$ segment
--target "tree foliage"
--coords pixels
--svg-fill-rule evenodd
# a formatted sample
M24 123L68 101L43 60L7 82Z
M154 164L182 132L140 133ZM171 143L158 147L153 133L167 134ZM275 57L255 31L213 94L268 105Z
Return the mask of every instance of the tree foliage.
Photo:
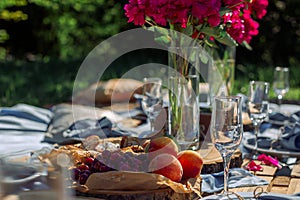
M23 0L0 0L0 45L10 54L16 57L23 57L27 52L44 57L55 57L61 59L73 59L82 58L103 40L132 26L127 23L124 14L123 6L128 0ZM269 4L267 14L260 23L259 31L259 35L251 40L252 52L243 47L238 47L237 55L238 63L249 63L272 66L277 65L294 66L300 63L299 59L300 49L300 16L300 0L269 0ZM1 48L0 50L0 59L1 57ZM6 55L4 54L2 48L2 55Z
M19 10L11 11L6 8L8 8L14 6L19 7L27 5L27 1L25 0L2 0L0 3L0 20L11 21L18 21L25 20L27 19L27 15L21 11ZM0 27L0 45L9 39L9 35L6 30L2 28L2 30ZM4 58L6 53L6 49L2 46L0 46L0 60Z
M252 48L253 46L253 51L249 51L243 48L239 48L237 57L239 62L250 63L255 64L259 67L268 66L274 66L278 65L285 66L296 66L300 64L300 58L299 60L300 50L300 0L269 0L269 4L267 14L260 24L258 37L254 37L251 43Z
M83 57L100 42L108 37L118 33L126 23L121 2L114 0L31 0L26 4L25 0L5 1L0 7L0 10L4 8L9 8L13 10L18 7L18 11L8 14L11 16L17 12L28 16L27 22L19 22L12 26L8 26L10 35L20 38L22 33L20 29L24 28L23 32L23 36L28 38L28 42L24 42L25 46L23 50L44 56L58 57L61 59L79 58ZM8 41L7 45L15 54L19 55L22 53L15 49L16 45L13 41Z

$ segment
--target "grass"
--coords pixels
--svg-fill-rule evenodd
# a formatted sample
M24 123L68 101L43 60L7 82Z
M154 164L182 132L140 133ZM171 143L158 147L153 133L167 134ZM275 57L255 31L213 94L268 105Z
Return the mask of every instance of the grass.
M249 81L254 80L258 80L265 81L270 83L272 88L273 72L274 67L257 67L257 65L250 64L244 65L238 64L236 67L235 79L234 88L234 93L238 93L239 92L245 94L247 94L248 86ZM289 72L290 78L290 87L289 91L284 98L286 100L300 101L300 72L297 66L291 66L290 68L289 66L290 74ZM270 94L269 96L273 101L277 98L274 92L271 87L270 90Z
M0 89L2 94L0 100L1 106L12 106L18 103L25 103L38 106L44 106L50 104L55 104L63 102L67 102L71 100L73 85L76 75L81 63L81 60L77 60L65 62L57 60L53 60L49 61L40 61L34 62L20 61L0 63ZM236 66L235 80L233 93L241 93L246 94L248 89L248 84L250 80L258 80L271 81L272 79L273 67L256 67L256 65L242 65L240 64ZM290 83L291 87L284 99L289 100L300 101L300 71L295 67L290 67ZM101 80L106 80L112 78L119 77L128 70L132 66L136 66L130 64L119 66L123 62L118 62L116 67L109 68L103 76ZM271 89L270 98L274 100L276 98L274 93ZM88 83L82 83L82 87L88 86Z

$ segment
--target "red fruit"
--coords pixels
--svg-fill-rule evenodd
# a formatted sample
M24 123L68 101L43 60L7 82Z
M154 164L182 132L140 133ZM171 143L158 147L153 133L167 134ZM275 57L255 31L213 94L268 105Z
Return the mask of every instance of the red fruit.
M101 162L99 160L95 159L91 167L92 172L105 172L113 170Z
M180 181L182 177L183 171L182 167L180 163L175 156L172 156L174 155L163 153L165 154L161 154L152 159L149 165L149 171L154 173L162 175L172 180L173 181L178 182Z
M90 174L86 173L84 173L80 175L79 179L79 183L82 185L84 185L86 182Z
M77 168L74 168L70 170L70 174L73 180L76 181L80 178L79 177L81 171Z
M85 164L90 167L91 167L94 161L94 158L90 157L86 157L88 158L85 158L84 163Z
M158 155L163 153L167 153L173 155L173 156L177 156L178 151L178 147L177 145L171 138L167 137L159 137L151 140L148 147L148 155L149 159L152 159Z
M198 177L201 172L201 171L203 164L203 160L200 155L200 154L194 151L190 150L185 150L180 152L179 153L177 157L177 158L181 164L183 169L183 179L194 178Z
M89 166L85 164L82 164L77 167L80 171L86 170L89 170Z

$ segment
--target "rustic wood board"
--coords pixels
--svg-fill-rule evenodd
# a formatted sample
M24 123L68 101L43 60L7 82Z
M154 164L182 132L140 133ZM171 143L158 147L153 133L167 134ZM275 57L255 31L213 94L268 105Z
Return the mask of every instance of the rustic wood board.
M287 194L291 194L300 193L300 186L299 188L300 183L300 179L298 178L292 178L290 181L290 183L288 187Z
M298 164L300 163L296 164L293 168L291 175L291 177L300 177L300 164Z
M275 177L272 181L272 185L275 186L288 187L290 182L291 177L290 179L290 177L282 176L279 176Z
M264 168L263 169L262 171L258 171L254 172L255 171L249 171L253 174L257 176L274 176L274 175L276 172L277 168L273 166L270 166L262 164L260 161L255 160L254 162L258 165L260 165ZM248 165L248 163L251 161L248 159L244 159L242 165L243 169L244 168Z
M210 144L205 145L205 147L202 146L198 151L202 157L203 159L203 167L201 173L204 174L209 174L218 172L223 171L223 161L221 156L217 149L215 148L213 144L209 143ZM241 167L242 165L243 160L242 159L242 154L240 150L237 150L233 155L230 164L230 168L232 168Z
M262 165L263 169L263 171L258 171L254 173L255 175L260 176L274 176L275 172L276 174L277 168L275 167L266 165ZM261 164L259 161L258 164Z
M88 198L88 199L92 197L98 198L102 198L108 200L130 200L134 199L143 200L149 200L164 199L168 199L181 200L179 199L191 200L197 198L196 194L190 193L177 193L172 190L173 189L167 188L165 189L157 190L153 191L149 191L131 192L125 193L127 192L123 192L123 194L107 194L99 192L98 194L93 194L76 192L78 193L76 194L81 196L80 198L84 198L82 196L84 196Z
M270 190L269 192L272 193L288 194L287 193L288 188L286 187L277 186L273 186Z

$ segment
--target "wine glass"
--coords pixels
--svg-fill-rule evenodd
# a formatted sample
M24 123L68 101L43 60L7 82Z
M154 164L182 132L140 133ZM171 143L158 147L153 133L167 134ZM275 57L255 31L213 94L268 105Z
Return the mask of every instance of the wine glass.
M162 90L161 86L163 81L159 78L154 77L152 78L144 78L143 83L143 97L141 103L142 108L145 113L149 119L150 121L150 131L153 132L155 131L154 121L161 111L163 106L162 103L163 103L162 96Z
M218 96L214 98L212 112L211 127L210 125L211 131L210 130L212 141L216 148L220 153L223 160L224 168L224 188L223 192L219 195L221 199L227 199L229 194L228 189L228 184L229 166L232 154L233 154L240 144L242 139L243 131L242 115L241 98L240 96Z
M248 113L251 120L255 129L254 153L254 157L257 152L258 144L257 142L259 133L259 129L262 122L268 117L269 109L268 94L269 96L269 84L268 82L256 81L251 81L249 86L248 107Z
M284 67L276 67L274 71L273 89L276 95L277 95L279 109L280 111L280 106L282 102L283 96L288 92L289 88L289 69Z

